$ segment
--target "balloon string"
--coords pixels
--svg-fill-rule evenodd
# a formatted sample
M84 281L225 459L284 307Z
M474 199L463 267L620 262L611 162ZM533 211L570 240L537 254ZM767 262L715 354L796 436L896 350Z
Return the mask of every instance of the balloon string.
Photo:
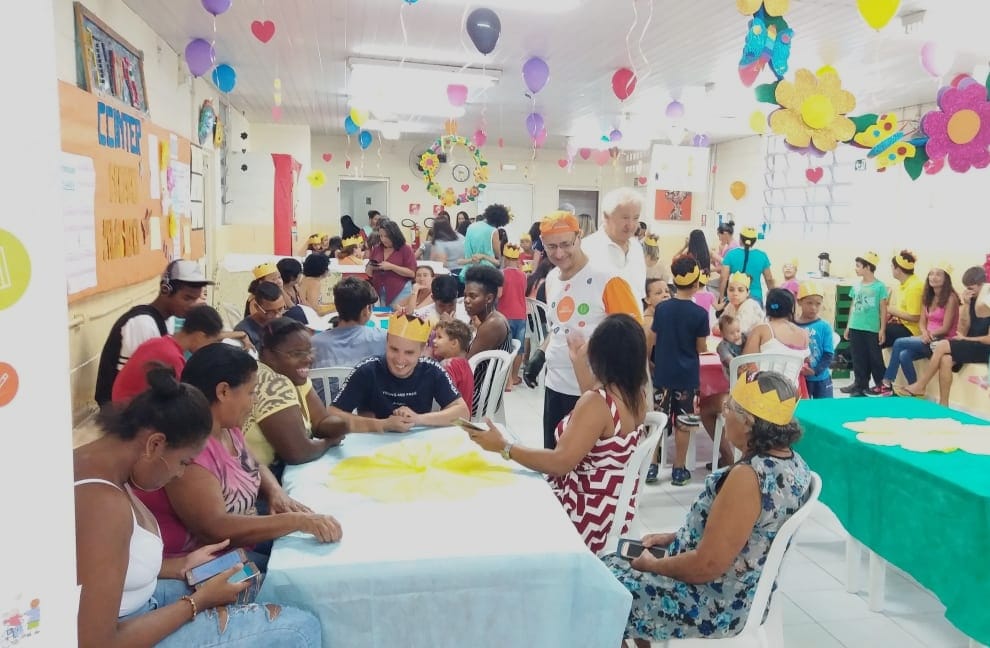
M653 18L654 10L654 5L653 0L649 0L649 12L638 42L637 46L640 57L642 58L647 69L643 77L639 81L641 85L652 75L652 65L649 59L645 54L643 48L643 42Z
M627 33L625 39L628 60L634 76L627 82L626 91L629 92L629 86L634 82L631 80L636 78L636 64L634 60L630 43L630 38L636 27L638 22L638 10L636 6L636 0L632 0L632 4L634 16L634 20Z
M211 66L216 65L216 52L215 48L217 37L217 32L216 15L213 15L212 21L212 25L213 33L211 43Z
M401 56L399 64L399 70L403 67L406 57L408 42L408 35L404 17L404 12L408 3L403 1L400 10L399 20L403 38L402 56Z
M376 169L379 173L381 171L382 153L382 140L381 133L379 133L378 142L377 152L377 156L378 160L376 164Z

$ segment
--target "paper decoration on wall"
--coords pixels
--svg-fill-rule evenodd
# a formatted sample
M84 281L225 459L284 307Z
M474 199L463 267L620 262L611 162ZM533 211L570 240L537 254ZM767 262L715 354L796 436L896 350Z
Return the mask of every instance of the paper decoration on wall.
M869 149L868 157L876 160L876 168L880 170L902 163L905 159L915 157L916 149L914 145L905 139L905 133L900 130L897 117L893 114L885 114L880 116L876 122L872 124L863 131L856 134L853 140L855 144Z
M330 163L333 157L332 153L323 153L322 156L323 161Z
M857 0L857 8L861 16L871 28L879 30L886 26L897 13L900 4L900 0Z
M839 75L828 72L821 77L806 69L798 69L793 82L781 81L777 86L775 93L776 100L780 108L772 113L769 120L771 129L776 133L784 136L787 143L799 149L813 148L825 152L834 150L839 143L851 140L856 133L856 126L846 115L855 108L856 102L854 94L842 89Z
M749 22L748 29L738 70L740 79L746 87L751 87L762 70L768 65L778 80L783 79L788 70L788 64L794 32L780 15L770 16L763 8L759 8Z
M480 148L463 136L451 135L444 135L436 140L420 157L419 165L422 170L427 190L434 197L440 199L445 206L453 206L475 201L487 184L489 175L488 164L483 155ZM475 184L471 185L459 194L451 186L443 190L435 180L440 167L439 154L444 150L455 146L465 146L475 162L475 168L473 174Z
M17 393L19 385L19 377L14 367L7 363L0 362L0 407L7 405L13 400Z
M202 105L200 110L198 123L197 136L200 145L203 145L208 139L212 139L216 122L216 113L210 100L205 100Z
M408 192L410 185L405 183L403 183L400 187L401 191L406 192Z
M661 189L655 192L655 205L654 214L655 220L666 221L690 221L692 210L692 193L688 191L665 190Z
M747 192L747 185L743 182L738 180L731 183L729 190L733 198L737 200L741 200L745 196Z
M767 129L767 116L762 112L758 110L751 113L749 120L749 126L756 134L765 134Z
M811 183L816 184L822 180L824 175L824 171L822 167L816 167L812 168L808 168L805 173L806 177Z
M261 21L256 20L251 23L251 32L260 42L267 43L272 39L275 33L275 24L271 20Z
M971 83L958 79L954 81L955 85L938 91L938 108L922 117L921 128L929 138L925 148L928 156L932 160L947 158L949 167L954 171L964 173L972 167L983 169L990 165L990 106L986 87L968 78Z
M314 188L319 188L325 185L327 180L326 175L322 170L314 170L306 176L308 183Z

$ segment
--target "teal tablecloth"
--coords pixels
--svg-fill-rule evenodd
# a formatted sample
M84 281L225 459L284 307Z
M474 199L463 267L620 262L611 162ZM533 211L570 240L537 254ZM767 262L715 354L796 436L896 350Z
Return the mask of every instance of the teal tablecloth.
M805 433L795 448L824 480L821 500L829 506L852 536L931 590L947 608L946 618L968 636L990 645L990 457L957 451L949 453L922 453L861 443L854 432L843 427L845 423L873 417L919 418L951 418L967 423L988 425L987 421L922 400L905 398L803 400L796 411Z
M385 445L410 438L433 439L452 433L449 428L420 430L409 434L352 434L316 462L287 468L282 481L289 494L317 511L336 515L344 531L339 544L320 545L310 537L295 534L276 540L259 600L279 602L312 611L322 622L324 648L475 648L546 647L616 648L620 642L631 606L631 595L587 547L542 476L520 469L512 481L458 500L385 503L333 490L326 485L331 468L344 458L368 455Z

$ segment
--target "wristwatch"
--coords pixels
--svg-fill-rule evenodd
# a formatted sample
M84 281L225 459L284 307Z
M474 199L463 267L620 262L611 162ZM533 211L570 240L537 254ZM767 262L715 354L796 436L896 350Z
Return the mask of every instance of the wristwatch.
M502 449L501 454L502 458L507 461L511 460L510 453L512 448L514 444L510 442L506 444L506 446Z

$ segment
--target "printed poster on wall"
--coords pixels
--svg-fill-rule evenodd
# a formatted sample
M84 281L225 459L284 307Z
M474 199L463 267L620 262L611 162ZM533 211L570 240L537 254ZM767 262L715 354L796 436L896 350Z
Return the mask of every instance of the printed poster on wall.
M65 249L67 294L71 295L97 285L97 256L95 214L96 177L93 160L88 157L62 152L61 157L60 177L62 189L62 206L65 236Z

